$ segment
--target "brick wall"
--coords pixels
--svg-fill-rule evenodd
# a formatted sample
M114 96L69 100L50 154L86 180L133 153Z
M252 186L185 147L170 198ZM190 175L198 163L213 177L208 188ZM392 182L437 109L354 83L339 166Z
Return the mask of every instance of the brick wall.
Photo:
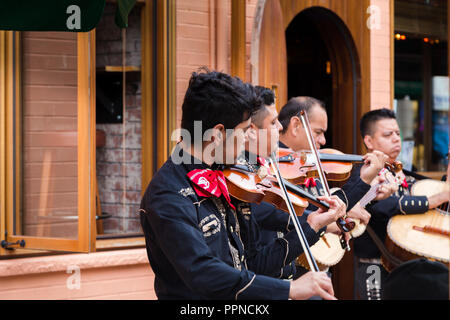
M141 173L142 169L141 158L141 90L140 73L128 73L126 79L126 101L124 122L119 124L97 124L97 129L104 130L106 137L106 145L97 149L97 176L99 195L103 212L112 216L103 221L104 233L132 233L141 231L137 213L141 196ZM98 25L96 33L96 64L98 70L106 66L122 66L122 30L116 26L114 21L115 13L115 5L107 3L101 20ZM126 31L126 66L141 66L141 42L140 7L135 7L129 15L129 25Z
M371 3L375 11L372 11L372 17L376 19L375 15L379 15L377 21L371 21L378 23L371 30L370 43L370 59L371 63L370 67L371 77L371 102L370 109L377 109L385 107L390 108L392 102L391 99L391 40L393 36L390 31L390 0L372 0Z
M211 69L230 73L231 69L231 0L200 0L196 1L184 0L177 0L176 5L176 88L176 114L177 128L180 125L182 112L181 107L191 73L202 66L206 66ZM245 0L247 4L246 9L246 77L245 81L251 82L250 55L250 46L257 0ZM217 41L222 41L226 49L226 57L225 61L217 61L217 56L223 54L216 51L218 45ZM226 19L224 25L218 26L215 10L218 5ZM226 30L221 30L225 36L222 40L216 38L218 27Z

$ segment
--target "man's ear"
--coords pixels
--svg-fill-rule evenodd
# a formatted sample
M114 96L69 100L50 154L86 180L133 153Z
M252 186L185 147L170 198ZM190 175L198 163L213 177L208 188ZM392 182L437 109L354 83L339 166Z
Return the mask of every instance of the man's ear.
M225 135L225 129L223 124L218 124L212 128L211 141L211 142L216 143L214 144L218 146L221 143L223 142Z
M373 140L371 136L370 135L366 135L363 140L365 145L368 150L374 150L373 145Z
M247 137L249 141L253 141L253 142L257 140L257 137L258 127L252 122L249 127L247 133Z
M289 127L293 136L297 136L300 132L299 130L303 127L302 126L300 119L296 116L292 116L290 120Z

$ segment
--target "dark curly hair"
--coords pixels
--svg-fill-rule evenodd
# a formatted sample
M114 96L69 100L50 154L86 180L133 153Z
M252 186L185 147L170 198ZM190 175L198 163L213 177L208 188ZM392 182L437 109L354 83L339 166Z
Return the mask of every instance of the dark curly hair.
M194 121L202 121L202 136L206 130L213 128L218 124L223 124L225 129L233 129L240 123L249 119L253 113L263 106L263 101L256 93L254 88L251 84L245 83L239 78L221 72L211 71L204 67L197 72L192 73L182 106L182 113L181 128L187 130L191 135L191 142L193 142L194 136Z
M256 126L261 127L263 123L264 118L266 117L269 112L266 106L270 106L275 103L275 96L274 92L270 89L262 86L255 86L255 90L257 95L263 100L264 106L258 109L258 111L253 114L252 117L252 121Z

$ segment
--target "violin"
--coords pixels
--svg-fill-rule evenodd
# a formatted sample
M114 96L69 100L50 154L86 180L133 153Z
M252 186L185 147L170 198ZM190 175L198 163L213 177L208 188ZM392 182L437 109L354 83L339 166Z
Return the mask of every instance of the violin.
M282 210L288 212L288 208L281 188L276 178L272 175L261 176L260 174L250 171L246 166L240 165L234 165L224 169L223 174L226 179L229 192L232 196L244 202L257 203L265 202L270 203ZM329 205L319 200L315 197L297 186L287 181L283 181L286 185L288 196L293 206L295 212L297 216L301 216L310 203L311 203L325 210L329 210Z
M278 152L280 172L285 179L295 184L303 184L307 178L314 178L319 177L318 169L314 161L312 151L303 151L293 152L292 150L285 148L279 148ZM358 155L345 154L338 150L328 148L324 149L320 149L319 158L324 172L328 180L331 181L345 182L350 177L353 166L353 162L362 162L364 161L362 156Z
M318 266L310 250L310 248L298 218L308 206L310 202L319 207L325 210L329 210L329 205L319 200L312 195L282 178L278 168L275 165L271 156L272 169L275 173L275 176L271 175L260 176L259 174L251 171L248 167L240 165L234 165L224 169L223 174L226 180L229 193L234 197L242 201L254 203L267 202L273 204L278 208L289 213L303 249L306 258L312 271L319 271Z
M278 152L280 172L285 179L294 184L303 184L309 178L315 178L319 177L318 167L315 165L314 158L312 151L301 151L295 152L287 148L279 148ZM327 180L332 182L345 183L350 176L353 167L353 163L360 163L364 162L363 155L345 154L335 149L327 148L319 150L318 154L320 162ZM393 172L401 171L403 167L401 162L397 161L393 163L385 162L385 168Z

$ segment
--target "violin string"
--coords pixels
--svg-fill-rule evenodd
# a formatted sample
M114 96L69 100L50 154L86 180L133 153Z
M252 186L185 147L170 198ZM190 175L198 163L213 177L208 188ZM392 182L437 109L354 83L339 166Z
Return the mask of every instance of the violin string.
M305 255L311 270L316 272L320 270L319 269L316 262L313 257L308 244L305 236L296 214L295 213L291 202L289 198L278 168L275 162L276 158L273 153L269 158L271 165L277 179L278 183L282 190L282 194L287 205L288 210L294 225L296 231L300 241Z

